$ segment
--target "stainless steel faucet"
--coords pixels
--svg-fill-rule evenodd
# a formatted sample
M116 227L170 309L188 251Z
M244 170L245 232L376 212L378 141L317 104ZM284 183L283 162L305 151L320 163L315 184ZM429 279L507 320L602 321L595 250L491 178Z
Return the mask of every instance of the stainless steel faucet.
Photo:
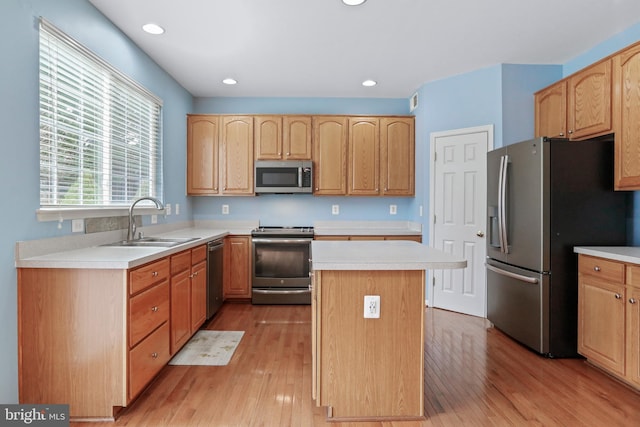
M141 201L145 200L149 200L155 203L156 207L160 210L165 208L162 202L156 198L148 196L144 196L137 199L130 205L129 210L129 222L127 240L132 240L135 238L136 226L133 216L133 211L136 204Z

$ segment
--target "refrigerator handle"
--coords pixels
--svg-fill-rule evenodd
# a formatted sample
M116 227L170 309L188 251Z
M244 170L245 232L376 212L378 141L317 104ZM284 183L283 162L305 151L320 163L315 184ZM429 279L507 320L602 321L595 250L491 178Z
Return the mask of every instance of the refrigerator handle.
M488 264L485 265L487 269L496 273L502 275L522 281L527 283L534 284L539 283L538 279L526 276L511 272L503 270Z
M508 173L507 175L509 155L505 155L501 157L499 181L499 198L498 202L499 208L498 217L501 252L505 253L509 253L507 231L508 230L506 213L507 197L507 181Z

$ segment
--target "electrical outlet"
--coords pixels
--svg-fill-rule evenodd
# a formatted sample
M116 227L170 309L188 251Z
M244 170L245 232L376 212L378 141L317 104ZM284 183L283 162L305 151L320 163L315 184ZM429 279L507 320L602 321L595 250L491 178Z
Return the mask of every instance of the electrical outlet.
M227 204L223 205L222 206L222 214L225 215L229 214L229 205L225 205Z
M419 208L419 216L422 217L423 215L423 205L420 205Z
M156 224L157 222L157 215L153 214L155 215L151 215L151 222L152 224Z
M84 232L84 219L73 219L72 222L72 232Z
M396 215L397 213L397 205L391 204L390 207L389 211L390 215Z
M339 215L339 205L332 205L332 215Z
M172 208L171 204L167 203L165 206L165 214L167 215L171 215L172 213Z
M364 318L380 318L380 295L364 295Z

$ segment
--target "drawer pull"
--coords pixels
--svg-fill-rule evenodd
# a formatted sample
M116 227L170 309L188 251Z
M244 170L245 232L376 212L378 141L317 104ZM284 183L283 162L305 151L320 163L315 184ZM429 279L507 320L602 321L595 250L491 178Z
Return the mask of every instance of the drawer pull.
M602 270L601 269L599 266L595 266L594 269L594 271L598 272Z
M153 306L151 309L152 312L157 312L159 310L158 306Z
M617 293L614 295L616 299L621 299L621 294Z
M152 354L151 352L151 357L154 359L158 358L158 354L157 352L153 352Z
M634 298L630 298L629 301L630 304L634 304L636 303L636 299Z
M158 272L157 271L153 271L152 273L152 277L156 277L158 276Z

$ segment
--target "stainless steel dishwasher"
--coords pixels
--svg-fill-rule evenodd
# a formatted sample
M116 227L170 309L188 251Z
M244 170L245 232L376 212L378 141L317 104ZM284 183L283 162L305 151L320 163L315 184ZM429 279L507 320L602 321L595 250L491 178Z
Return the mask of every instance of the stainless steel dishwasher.
M208 242L207 247L207 319L211 318L219 309L222 305L223 301L223 254L224 240L220 239Z

